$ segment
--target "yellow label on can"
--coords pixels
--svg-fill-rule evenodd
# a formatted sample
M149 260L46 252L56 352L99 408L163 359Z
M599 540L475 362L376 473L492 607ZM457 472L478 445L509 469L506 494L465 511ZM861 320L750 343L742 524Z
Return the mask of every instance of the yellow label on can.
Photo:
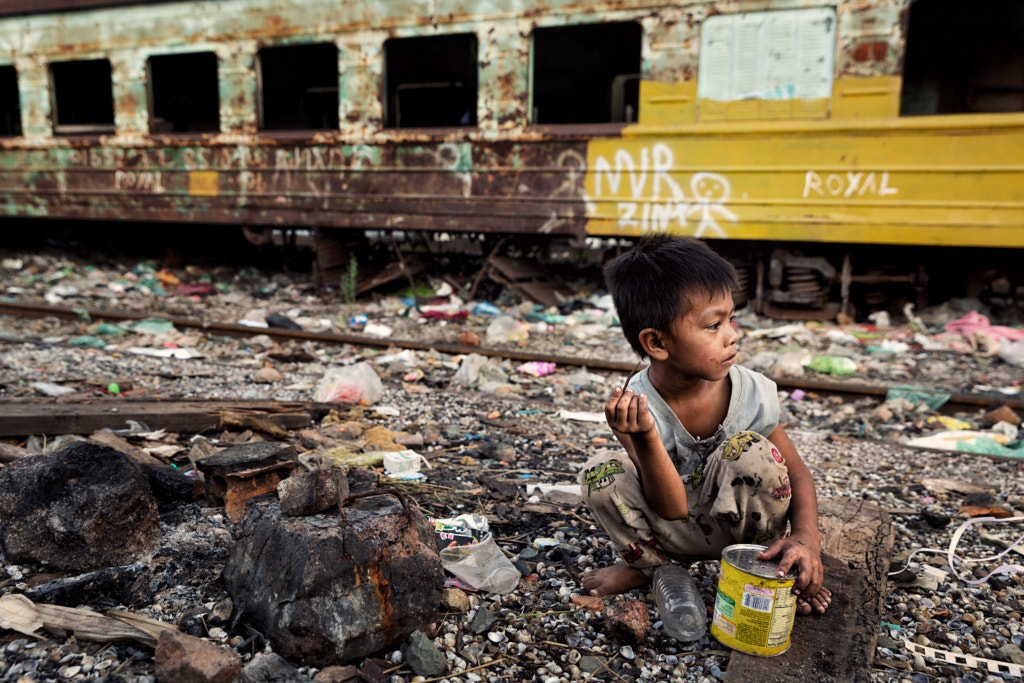
M711 632L720 642L734 649L760 656L773 656L785 652L790 644L790 636L796 612L796 596L791 592L796 578L788 577L782 580L758 576L742 570L731 562L730 546L723 555L720 577L711 628Z

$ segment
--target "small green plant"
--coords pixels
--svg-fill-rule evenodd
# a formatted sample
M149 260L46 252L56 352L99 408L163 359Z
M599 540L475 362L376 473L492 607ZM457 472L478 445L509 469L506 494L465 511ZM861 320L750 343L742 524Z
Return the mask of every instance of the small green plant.
M345 303L354 303L356 300L356 288L358 276L358 262L355 255L351 255L347 274L342 275L340 284L341 295Z

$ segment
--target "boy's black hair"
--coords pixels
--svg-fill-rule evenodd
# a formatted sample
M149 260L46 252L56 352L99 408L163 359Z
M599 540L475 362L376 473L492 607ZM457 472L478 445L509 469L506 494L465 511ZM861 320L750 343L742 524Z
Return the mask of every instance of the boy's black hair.
M624 335L632 348L644 359L647 355L639 340L640 332L647 327L666 332L676 317L687 315L697 296L705 296L709 299L727 293L738 285L733 267L702 242L692 238L660 234L642 238L632 249L609 262L604 269L605 281L613 299Z

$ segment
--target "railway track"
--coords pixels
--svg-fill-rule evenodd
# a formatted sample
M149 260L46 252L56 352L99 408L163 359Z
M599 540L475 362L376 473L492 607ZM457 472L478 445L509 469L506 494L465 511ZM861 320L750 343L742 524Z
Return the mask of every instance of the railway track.
M633 370L633 363L589 357L585 358L530 352L516 349L492 348L397 339L384 339L362 335L312 332L271 328L256 328L239 324L199 321L175 317L146 315L111 311L0 301L0 314L28 318L56 317L61 319L80 320L86 313L92 320L123 321L135 321L156 317L166 320L181 329L190 329L241 337L263 334L275 339L311 341L326 344L345 344L370 347L390 346L410 350L432 350L453 355L474 353L485 356L526 362L538 361L625 374ZM775 376L769 376L781 389L789 391L797 389L824 395L838 395L849 401L871 396L884 399L890 387L885 385L821 380ZM939 410L944 413L969 412L1006 405L1017 411L1024 411L1024 398L993 394L950 393L950 399ZM32 341L20 339L0 337L0 342Z

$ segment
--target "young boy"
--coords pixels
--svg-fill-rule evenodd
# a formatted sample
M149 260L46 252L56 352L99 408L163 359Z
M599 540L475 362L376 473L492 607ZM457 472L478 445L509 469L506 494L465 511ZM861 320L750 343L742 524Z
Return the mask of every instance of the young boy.
M734 310L731 290L737 283L732 267L702 243L693 239L661 235L642 239L635 248L609 263L604 272L627 341L650 365L612 393L605 406L605 417L629 458L597 456L588 462L579 476L583 498L624 562L584 574L582 586L591 596L617 594L649 582L655 568L674 559L686 563L698 559L719 559L726 545L754 542L768 547L759 558L778 560L780 578L792 568L800 570L795 586L799 613L824 612L830 603L830 592L824 588L815 489L812 477L780 423L776 385L762 375L734 365L738 335L733 326ZM788 519L792 532L785 535Z

